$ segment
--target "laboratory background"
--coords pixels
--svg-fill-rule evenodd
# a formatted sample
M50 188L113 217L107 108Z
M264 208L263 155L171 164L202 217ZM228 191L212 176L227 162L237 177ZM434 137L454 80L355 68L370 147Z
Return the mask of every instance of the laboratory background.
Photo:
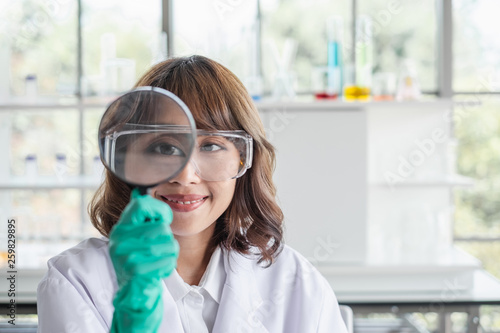
M269 139L277 148L276 182L278 199L285 215L286 242L306 257L330 281L352 332L436 332L447 333L500 332L500 37L500 2L495 0L111 0L0 0L0 332L36 332L36 287L45 272L47 259L87 238L100 236L90 223L86 205L104 177L97 142L97 125L108 103L131 87L150 66L173 56L200 54L220 62L241 78L258 107ZM15 228L16 328L9 324L9 256L8 239Z

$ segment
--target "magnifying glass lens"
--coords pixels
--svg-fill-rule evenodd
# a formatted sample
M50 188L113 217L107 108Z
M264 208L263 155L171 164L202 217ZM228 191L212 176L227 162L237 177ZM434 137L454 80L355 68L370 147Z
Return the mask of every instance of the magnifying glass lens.
M119 178L132 185L148 187L167 181L179 173L189 160L195 143L196 131L192 116L188 108L180 99L170 92L159 88L141 87L124 95L113 102L103 115L99 129L99 142L102 160L105 166Z

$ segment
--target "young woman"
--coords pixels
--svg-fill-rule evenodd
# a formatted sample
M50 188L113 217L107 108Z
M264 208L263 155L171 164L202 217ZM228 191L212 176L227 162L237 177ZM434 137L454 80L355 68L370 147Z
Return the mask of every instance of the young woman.
M241 156L243 150L251 148L251 161L244 161L232 178L212 176L219 166L205 166L209 173L190 163L174 178L153 188L147 203L155 206L168 204L174 213L170 228L175 239L163 238L169 247L163 252L170 261L161 261L155 268L170 267L159 281L162 307L159 332L284 332L288 333L331 332L346 333L335 296L327 281L298 253L283 243L282 212L276 202L272 176L275 160L274 148L266 139L263 126L256 108L241 82L225 67L202 56L169 59L155 66L140 79L136 86L150 86L163 88L177 95L190 109L200 133L197 139L197 149L207 151L221 150L229 132L252 139L253 145L235 145ZM134 260L147 262L149 257L134 257L135 249L152 254L156 245L141 236L148 226L123 233L121 227L134 218L126 208L131 196L130 187L107 170L105 179L89 206L92 223L104 237L89 239L51 259L48 272L38 287L39 332L108 332L124 318L114 306L127 297L126 279L122 279L122 269ZM142 287L147 295L149 285L135 285L135 292ZM122 251L116 244L126 244L128 251ZM140 312L140 306L131 311Z

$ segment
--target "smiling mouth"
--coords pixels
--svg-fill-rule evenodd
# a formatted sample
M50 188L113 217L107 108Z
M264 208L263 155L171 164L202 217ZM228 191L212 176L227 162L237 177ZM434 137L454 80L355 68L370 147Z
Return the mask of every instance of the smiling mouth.
M166 196L160 195L162 201L169 205L172 210L177 212L184 213L190 212L195 210L202 206L209 197L210 196L194 195L178 195L174 194Z
M163 196L162 196L166 201L175 203L185 205L193 204L199 202L200 202L206 199L208 197L204 197L200 199L191 201L179 201L170 199Z

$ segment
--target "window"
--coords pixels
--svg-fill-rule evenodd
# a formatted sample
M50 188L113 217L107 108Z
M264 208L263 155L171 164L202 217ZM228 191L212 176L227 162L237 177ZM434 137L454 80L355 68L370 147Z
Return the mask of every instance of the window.
M458 140L458 169L459 173L475 179L477 184L471 189L465 189L457 190L455 199L456 205L455 230L456 243L482 261L484 267L496 276L500 276L500 265L498 261L498 253L500 253L500 154L500 137L499 133L500 123L500 96L488 95L459 95L455 97L464 100L472 98L481 103L480 105L458 108L455 112L456 135Z
M149 1L147 7L135 1L104 1L28 0L12 2L1 0L0 5L0 130L0 152L7 157L0 166L0 217L5 220L8 215L23 221L18 230L20 259L19 268L35 268L45 266L46 260L90 235L98 234L90 223L86 209L91 195L97 187L102 173L97 144L97 126L107 101L117 94L130 89L140 75L154 63L166 57L161 50L161 0ZM5 232L0 231L0 239L4 239Z
M26 98L33 99L34 94L41 95L46 99L64 96L74 96L76 92L77 72L77 7L74 1L49 1L45 2L33 0L17 1L2 0L0 4L0 63L2 67L0 82L0 98L15 97L26 102ZM33 84L38 91L33 91L29 84L30 79Z
M437 75L436 66L437 50L436 46L437 22L435 0L412 1L360 0L358 14L367 14L372 18L375 54L374 61L374 72L386 72L399 73L404 59L411 59L415 64L421 89L425 92L435 93L437 89L436 79Z
M499 57L500 51L500 41L497 34L499 25L498 23L497 14L500 10L500 4L494 0L453 0L454 40L453 50L454 60L453 66L454 74L453 87L456 92L475 92L480 89L484 92L488 92L485 88L490 89L490 92L500 92L500 61ZM481 87L483 81L487 81L491 83L488 87Z
M289 55L291 63L288 70L292 71L294 88L297 92L310 93L312 76L315 68L327 66L327 19L333 15L341 16L343 20L344 58L348 59L352 38L352 13L352 4L351 0L333 1L316 0L312 1L302 0L281 1L275 0L273 1L261 1L262 21L262 65L266 91L271 94L276 86L276 77L280 65L285 65L286 55L285 41L289 40L288 49L293 53Z
M82 26L83 60L82 95L90 97L112 96L130 89L141 75L153 64L165 58L165 53L162 49L164 43L161 31L161 0L149 1L147 5L132 0L122 1L115 0L111 1L82 0Z
M500 166L499 150L500 146L500 112L500 94L500 74L498 70L500 63L500 44L495 33L500 27L495 15L500 11L500 5L497 1L487 0L453 0L454 35L453 46L453 87L456 99L465 101L464 105L455 109L455 128L458 141L458 172L476 179L476 184L472 189L456 191L455 200L456 204L455 231L456 244L480 259L487 270L500 278L500 264L497 257L500 252L500 178L499 174Z
M257 15L257 0L243 1L205 1L201 0L189 1L178 0L173 2L174 48L176 56L199 54L212 58L228 67L243 81L255 75L259 55L256 47L258 38Z

